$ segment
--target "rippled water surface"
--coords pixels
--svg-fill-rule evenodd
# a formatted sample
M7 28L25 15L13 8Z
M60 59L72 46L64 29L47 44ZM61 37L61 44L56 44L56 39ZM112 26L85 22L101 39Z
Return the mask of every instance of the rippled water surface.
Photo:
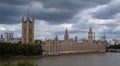
M29 58L28 60L38 65L39 66L120 66L120 53L94 53L90 54L80 54L70 55L56 56L51 56L39 58ZM15 63L21 59L17 60L12 60L13 63ZM5 63L3 62L8 62L6 61L2 62L0 62L0 64Z

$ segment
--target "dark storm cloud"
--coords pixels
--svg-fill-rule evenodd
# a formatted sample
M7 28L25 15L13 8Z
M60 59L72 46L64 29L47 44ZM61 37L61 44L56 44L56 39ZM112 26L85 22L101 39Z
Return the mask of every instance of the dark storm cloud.
M120 7L119 9L120 4L120 0L114 0L112 1L104 7L99 10L93 15L95 18L102 19L111 19L115 18L115 17L119 12L120 14Z
M49 14L44 14L40 17L43 19L50 21L50 24L56 24L57 22L57 24L65 22L70 22L68 23L72 22L69 20L73 18L72 17L79 11L83 11L82 10L87 8L94 7L97 5L101 4L105 4L111 1L109 0L91 0L93 1L89 0L50 0L52 1L46 0L41 0L41 1L45 7L46 8L54 7L55 8L65 10L69 10L66 12L67 11L57 13Z
M67 8L68 9L77 9L75 8L79 9L93 6L101 4L105 4L111 1L109 0L50 0L52 1L46 0L41 0L42 3L44 3L45 7L53 7L65 9Z
M17 23L21 22L21 16L26 16L27 7L28 8L30 8L30 15L35 17L35 19L39 19L44 20L51 23L48 24L58 24L66 22L71 22L68 20L72 19L72 18L77 12L87 8L94 7L97 5L109 3L111 1L109 0L0 0L0 23L3 24L10 24ZM54 8L59 10L58 11L58 12L49 13L49 11L47 12L48 11L44 12L46 11L40 11L39 7L37 12L36 10L35 13L33 9L35 8L37 7L35 7L31 9L30 6L31 8L30 4L34 2L36 2L40 3L38 2L42 3L44 9ZM34 3L33 6L35 5Z
M20 22L20 19L22 18L18 17L25 14L24 11L25 13L25 8L21 8L24 6L16 5L14 4L13 6L13 3L11 3L7 2L7 3L4 1L0 1L0 23L3 24L11 24Z
M36 19L41 19L46 21L50 23L48 24L60 24L65 22L67 22L65 23L70 22L69 19L72 19L72 15L73 15L78 11L74 11L70 10L72 11L67 12L69 11L66 12L66 11L55 13L45 13L43 12L35 15L34 13L30 15L36 16Z
M0 0L0 4L4 4L15 5L22 5L27 4L32 1L35 1L33 0Z

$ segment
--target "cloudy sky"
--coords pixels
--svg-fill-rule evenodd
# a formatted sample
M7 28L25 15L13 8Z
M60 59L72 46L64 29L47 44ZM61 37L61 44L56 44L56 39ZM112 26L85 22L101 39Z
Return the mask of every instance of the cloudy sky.
M14 33L14 37L21 37L21 19L23 15L26 19L28 7L29 9L29 16L35 18L35 39L41 39L50 38L54 38L55 35L58 35L59 39L63 39L64 32L66 27L68 28L70 36L70 38L75 38L73 37L78 36L79 40L81 38L86 38L87 40L87 33L89 29L90 25L92 27L94 32L95 32L97 40L98 39L100 39L103 34L106 34L107 39L118 38L120 38L120 0L0 0L0 34L4 34L6 32L12 32Z

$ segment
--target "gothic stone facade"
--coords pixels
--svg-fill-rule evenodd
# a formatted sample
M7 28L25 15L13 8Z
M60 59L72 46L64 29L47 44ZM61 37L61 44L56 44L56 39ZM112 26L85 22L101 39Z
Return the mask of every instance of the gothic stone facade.
M27 18L24 22L24 17L22 17L22 43L34 43L34 18L32 18L32 22L28 16L27 17Z
M107 42L105 40L103 41L96 41L94 44L92 38L93 38L92 35L92 30L90 27L88 34L88 40L84 40L81 42L76 42L72 40L67 40L67 41L66 43L66 39L64 39L64 42L60 43L62 42L59 42L58 38L57 40L57 35L54 40L47 40L46 39L45 44L42 45L42 47L45 53L46 51L47 55L57 55L63 53L74 53L78 52L82 53L93 52L105 52L105 50ZM64 32L67 33L68 35L68 32ZM65 38L67 37L63 37Z

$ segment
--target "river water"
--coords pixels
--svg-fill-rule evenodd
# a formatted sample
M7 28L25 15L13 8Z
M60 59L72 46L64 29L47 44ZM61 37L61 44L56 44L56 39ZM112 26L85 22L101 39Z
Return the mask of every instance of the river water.
M38 65L39 66L120 66L120 53L94 53L90 54L79 54L69 55L55 56L50 56L39 58L30 58L28 59L29 61L34 63ZM10 60L14 63L15 63L21 59L17 60ZM4 63L5 62L7 61L4 61L4 62L0 62L0 64Z

